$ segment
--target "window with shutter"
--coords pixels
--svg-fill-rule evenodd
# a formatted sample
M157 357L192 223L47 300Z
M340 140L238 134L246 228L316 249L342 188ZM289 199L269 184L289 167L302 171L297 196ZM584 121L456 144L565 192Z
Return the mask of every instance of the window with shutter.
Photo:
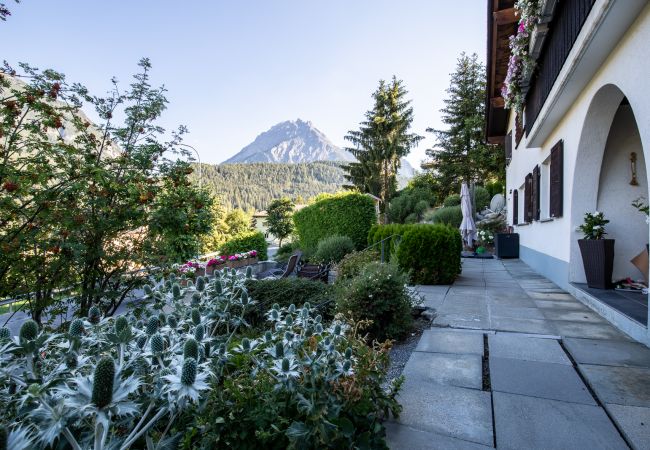
M513 131L509 132L505 138L505 148L506 166L507 164L508 166L511 161L512 157L512 132Z
M551 150L549 197L550 197L549 202L550 217L556 218L563 216L563 142L561 139Z
M518 218L519 212L519 210L518 189L514 189L513 192L512 202L513 204L513 208L512 212L513 216L513 225L517 225L519 222Z
M524 222L528 223L532 222L533 214L533 208L532 201L533 195L532 191L533 183L533 177L530 172L525 178L524 193Z
M515 118L515 149L519 144L523 136L524 132L523 126L521 121L521 117L518 113Z
M532 197L531 201L532 211L532 219L537 221L540 220L540 201L541 179L541 175L539 166L535 166L532 176Z

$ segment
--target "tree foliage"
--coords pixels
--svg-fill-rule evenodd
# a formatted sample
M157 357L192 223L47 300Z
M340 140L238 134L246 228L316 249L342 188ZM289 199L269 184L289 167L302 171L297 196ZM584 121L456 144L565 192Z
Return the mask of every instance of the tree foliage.
M28 294L32 314L38 322L45 307L51 304L58 289L72 287L83 315L94 304L101 304L105 312L112 313L141 279L132 270L163 262L164 257L181 260L195 254L200 246L199 236L208 231L211 223L209 194L193 187L188 177L193 170L185 159L189 156L177 147L186 131L183 126L171 135L171 141L161 141L164 130L155 123L168 104L162 88L153 88L149 83L150 62L144 58L130 88L124 89L113 79L113 90L105 97L93 96L80 84L68 84L62 74L50 70L40 71L25 64L21 64L23 83L11 67L5 66L0 72L0 243L3 255L0 262L0 295ZM80 110L85 105L94 108L102 123L94 126Z
M279 239L279 246L282 246L282 240L289 236L294 231L292 216L295 206L293 202L289 198L283 197L283 198L274 200L267 209L267 218L264 224L268 227L268 231Z
M346 178L350 183L348 187L372 194L381 199L380 208L383 213L397 188L397 172L400 166L400 159L408 154L412 148L416 146L422 137L409 132L413 119L413 109L405 98L407 92L402 81L394 77L389 84L381 80L378 88L372 95L374 102L373 108L365 113L365 120L361 122L359 130L351 130L344 138L353 145L346 149L356 157L357 161L345 165Z
M292 164L286 163L259 163L237 164L222 164L218 165L202 164L203 185L221 199L226 209L240 208L246 211L255 210L266 210L273 200L284 197L290 198L297 204L303 204L305 200L324 192L334 193L342 189L345 183L344 172L339 162L319 161L317 162ZM197 171L192 174L193 180L198 180Z
M485 182L495 179L504 179L504 152L498 147L485 143L485 68L475 53L469 56L462 52L452 76L445 101L445 107L441 110L443 123L448 126L445 130L427 129L435 135L437 143L434 148L427 150L427 155L432 159L423 166L432 170L437 181L441 199L453 192L459 192L461 182Z

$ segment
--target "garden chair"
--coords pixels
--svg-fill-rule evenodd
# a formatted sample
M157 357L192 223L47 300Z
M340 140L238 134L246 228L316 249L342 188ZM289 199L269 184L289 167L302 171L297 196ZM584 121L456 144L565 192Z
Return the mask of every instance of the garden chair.
M303 252L298 251L291 256L288 261L287 265L284 267L280 267L259 273L256 276L257 279L261 279L272 278L276 279L285 278L289 276L295 272Z
M330 264L323 265L303 264L298 270L297 275L298 277L321 281L327 284L329 276Z

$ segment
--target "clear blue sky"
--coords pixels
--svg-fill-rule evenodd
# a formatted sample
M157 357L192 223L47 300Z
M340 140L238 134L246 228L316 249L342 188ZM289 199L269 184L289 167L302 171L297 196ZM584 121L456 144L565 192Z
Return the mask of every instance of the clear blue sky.
M127 83L140 57L149 56L153 65L153 83L167 86L170 104L160 123L167 129L186 124L190 131L185 142L198 148L203 162L220 162L235 153L276 122L298 118L310 120L337 145L345 145L343 138L348 129L355 129L371 105L371 94L380 79L388 79L394 74L405 82L415 112L414 131L427 137L408 159L417 165L433 142L427 126L440 127L439 112L457 57L462 51L477 52L483 61L485 50L485 0L326 0L191 1L143 0L24 0L17 5L7 0L13 15L0 25L0 57L13 64L24 61L42 68L53 68L66 74L68 80L81 82L97 94L109 90L111 75Z

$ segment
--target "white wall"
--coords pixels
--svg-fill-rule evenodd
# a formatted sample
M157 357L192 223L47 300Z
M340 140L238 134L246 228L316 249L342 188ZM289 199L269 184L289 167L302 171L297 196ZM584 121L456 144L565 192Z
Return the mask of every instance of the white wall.
M514 150L512 160L507 170L508 213L512 215L512 196L511 191L521 186L527 173L548 158L552 146L561 139L564 143L564 217L548 222L535 222L530 225L514 228L520 235L520 245L570 264L569 274L563 284L573 281L585 281L577 244L580 235L574 228L582 222L584 212L597 210L600 172L607 139L612 121L623 96L627 96L638 125L641 146L650 152L650 92L648 64L650 54L650 3L641 12L614 49L606 58L598 70L583 82L584 87L556 127L540 139L542 146L527 148L526 136ZM638 216L616 214L613 221L638 221ZM639 175L643 165L647 165L650 158L642 158L639 150ZM593 53L586 52L578 57L587 58L593 57ZM509 129L514 127L514 118L511 114ZM612 232L616 231L616 225L610 223ZM520 203L520 221L523 216L523 211ZM644 196L648 197L647 180ZM597 1L595 8L605 2ZM643 244L648 241L647 231ZM589 28L590 24L586 23L584 28Z
M598 211L602 211L611 222L606 226L607 238L615 239L614 280L630 277L634 279L642 279L641 273L630 263L631 259L643 250L648 242L649 231L644 216L632 206L632 201L644 196L647 202L648 189L644 155L635 118L630 105L621 105L614 118L607 141L601 169L597 206ZM630 158L633 151L637 156L637 176L638 186L630 185L632 175Z

